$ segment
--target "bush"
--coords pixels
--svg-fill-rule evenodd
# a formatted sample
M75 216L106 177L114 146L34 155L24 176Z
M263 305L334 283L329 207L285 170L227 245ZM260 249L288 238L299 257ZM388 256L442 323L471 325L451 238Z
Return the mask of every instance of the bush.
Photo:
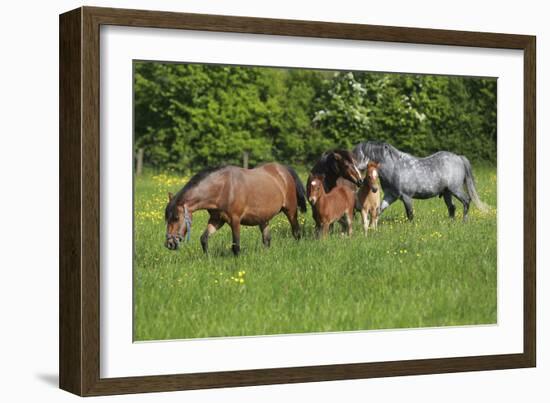
M144 165L157 170L173 169L184 172L193 172L203 167L224 164L241 165L244 151L248 154L250 166L272 160L290 164L312 164L322 152L331 148L350 148L358 142L373 139L384 140L407 152L424 155L443 149L463 154L474 161L496 161L496 79L357 72L337 72L296 69L146 62L136 62L134 79L135 127L135 150L144 149Z

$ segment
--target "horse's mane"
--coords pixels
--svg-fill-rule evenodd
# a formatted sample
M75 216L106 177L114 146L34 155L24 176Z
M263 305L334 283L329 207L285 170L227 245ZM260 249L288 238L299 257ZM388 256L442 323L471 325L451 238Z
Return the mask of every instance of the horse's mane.
M206 178L211 174L220 170L226 167L225 165L223 166L206 168L193 175L190 180L186 183L184 187L178 191L168 204L165 211L165 218L168 223L174 220L176 215L176 207L181 198L190 190L195 187Z
M405 154L390 144L385 142L379 141L369 141L362 144L362 150L363 154L369 156L370 159L379 162L384 160L384 152L385 146L391 157L395 159L401 157Z

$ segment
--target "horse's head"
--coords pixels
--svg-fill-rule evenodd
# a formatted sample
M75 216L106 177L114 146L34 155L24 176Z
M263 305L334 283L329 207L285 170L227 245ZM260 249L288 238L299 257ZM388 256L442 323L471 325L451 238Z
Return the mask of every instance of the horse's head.
M165 218L167 226L165 245L169 250L176 250L179 246L180 242L184 240L186 236L189 241L192 218L191 214L185 205L179 205L175 202L174 197L170 192L169 195L169 201L165 210Z
M320 175L314 175L309 178L308 185L308 193L309 197L308 198L311 205L315 205L316 201L324 194L324 190L323 183L326 176L322 174Z
M378 178L378 170L380 166L380 163L373 161L369 161L367 165L367 171L365 180L366 180L368 185L374 194L378 191L378 184L377 186Z
M354 183L358 186L361 186L363 181L360 172L358 168L354 157L352 153L346 150L336 150L329 153L327 160L331 165L332 170L337 174L350 181Z

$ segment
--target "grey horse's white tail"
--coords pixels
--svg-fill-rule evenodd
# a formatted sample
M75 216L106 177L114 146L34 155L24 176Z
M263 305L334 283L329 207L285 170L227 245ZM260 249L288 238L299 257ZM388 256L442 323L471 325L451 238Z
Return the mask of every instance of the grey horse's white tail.
M486 212L488 209L488 205L480 200L479 196L476 190L474 178L470 162L465 156L460 156L464 164L466 171L465 183L467 191L471 199L477 208L483 212Z

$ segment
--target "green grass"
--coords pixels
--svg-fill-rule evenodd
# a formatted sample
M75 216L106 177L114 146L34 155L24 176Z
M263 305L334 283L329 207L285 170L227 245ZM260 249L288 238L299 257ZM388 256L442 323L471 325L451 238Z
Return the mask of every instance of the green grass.
M135 199L134 340L155 340L206 337L256 335L483 324L496 323L497 308L496 223L496 168L479 166L474 168L480 197L492 207L488 213L481 213L472 206L469 223L462 223L460 202L456 201L458 217L456 221L449 220L443 199L415 200L415 222L406 222L402 202L397 202L384 212L377 230L364 237L358 213L354 225L354 235L350 240L336 233L323 241L314 240L311 210L300 216L306 231L305 239L293 240L287 220L281 213L271 222L272 241L270 249L263 248L258 227L241 227L241 257L233 258L231 251L231 233L227 225L210 238L210 255L203 254L198 238L206 226L207 212L194 213L191 241L175 252L164 248L165 227L163 216L168 191L177 191L187 179L171 175L144 175L136 179Z

